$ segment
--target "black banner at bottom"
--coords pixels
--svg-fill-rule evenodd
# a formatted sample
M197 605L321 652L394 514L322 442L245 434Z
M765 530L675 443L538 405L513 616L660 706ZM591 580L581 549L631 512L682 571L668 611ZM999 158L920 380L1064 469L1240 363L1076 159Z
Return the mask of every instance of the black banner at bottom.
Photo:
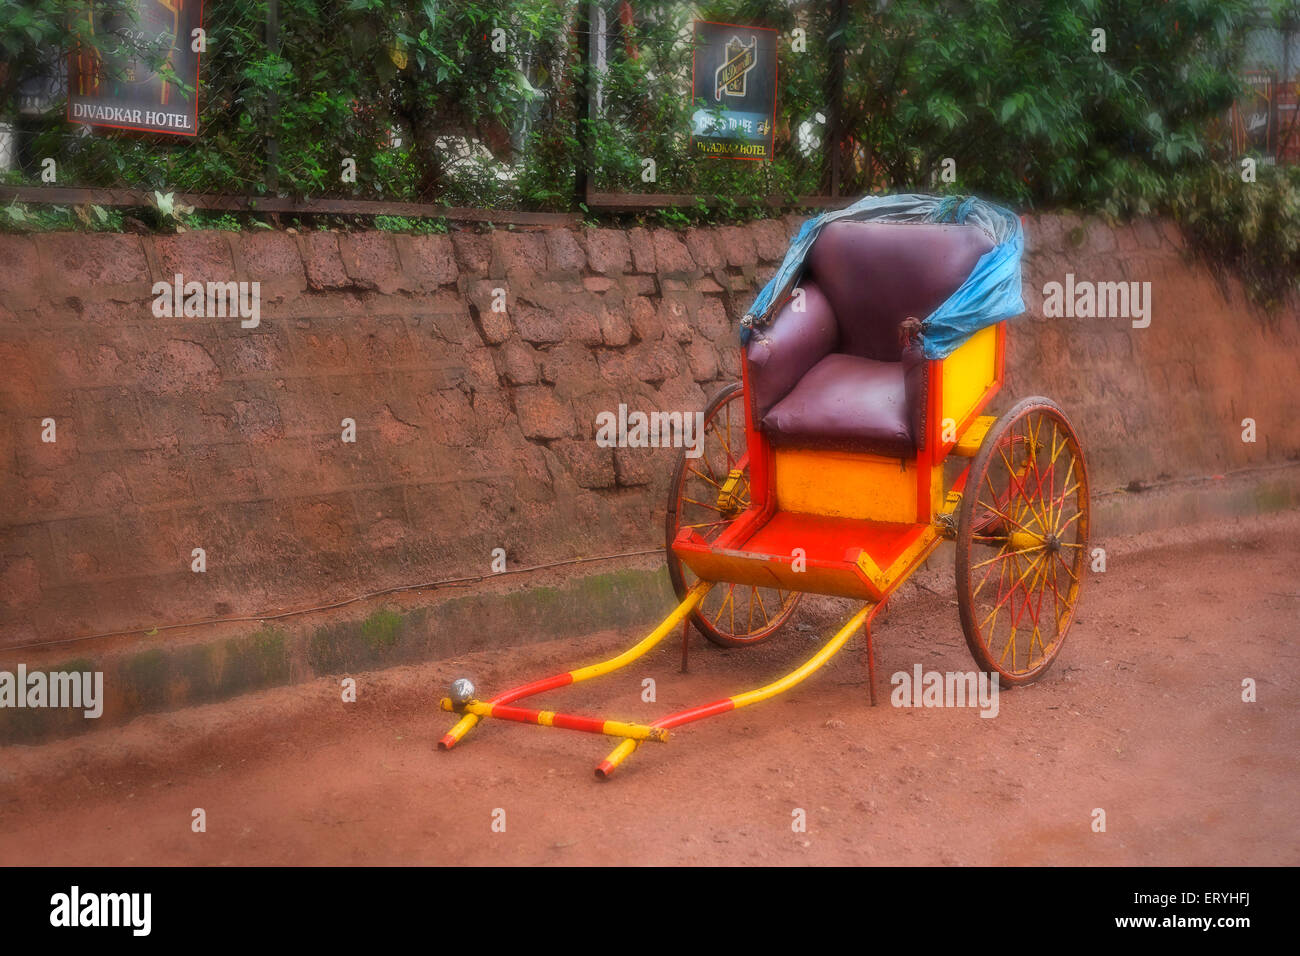
M1294 873L1286 869L1203 868L1193 869L962 868L773 870L750 867L708 870L629 869L616 873L570 869L531 872L470 868L445 869L209 868L177 869L6 869L2 874L3 923L8 942L35 937L131 945L143 941L324 943L375 942L392 932L407 938L428 930L435 945L479 946L571 938L574 944L634 936L676 947L698 930L735 941L761 935L766 949L786 938L801 945L845 937L918 943L981 938L989 932L1063 939L1209 940L1228 946L1244 942L1260 929L1279 931L1288 920L1281 913Z

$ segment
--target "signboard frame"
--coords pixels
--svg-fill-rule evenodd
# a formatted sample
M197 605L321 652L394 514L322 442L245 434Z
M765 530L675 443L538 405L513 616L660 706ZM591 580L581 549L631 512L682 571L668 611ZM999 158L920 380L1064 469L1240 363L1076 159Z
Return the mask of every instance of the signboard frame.
M1248 88L1246 96L1234 102L1230 110L1234 153L1241 156L1254 151L1265 157L1273 157L1275 153L1276 122L1275 117L1279 86L1276 74L1271 70L1248 70L1241 74ZM1262 137L1253 129L1248 127L1250 116L1264 116Z
M175 71L185 82L193 84L193 95L186 98L176 85L162 80L154 73L156 83L140 84L131 96L108 97L103 94L78 92L87 85L100 82L100 77L90 75L85 53L74 49L68 53L68 78L66 118L69 123L158 134L191 137L198 137L201 64L202 52L192 50L192 30L202 29L204 0L178 0L171 49L187 58L193 56L193 68ZM171 91L185 99L188 108L183 112L165 109L166 103L146 102L143 94L146 89L152 94L156 90ZM74 115L80 107L94 107L123 114L125 122L113 122L100 118ZM143 120L152 114L186 118L189 128L178 128L162 124L151 125ZM134 0L134 7L139 17L147 3L167 8L160 0ZM88 15L94 17L96 8L93 2L88 5Z
M777 95L779 90L779 31L774 28L755 25L736 24L696 19L693 23L693 36L691 94L693 107L690 145L691 155L712 159L733 159L749 161L771 161L774 157ZM710 44L702 42L705 33L714 31L702 31L700 27L721 28L714 33L719 36L729 30L747 31L754 38L747 46L739 36L729 37L724 41L729 47L733 41L740 45L736 56L730 61L724 60L714 71L713 81L741 88L740 98L749 99L748 75L759 67L758 53L765 53L771 56L770 100L757 104L764 107L761 113L769 128L766 140L745 136L710 136L700 133L701 117L707 110L696 105L703 97L697 84L701 79L700 49ZM734 142L742 146L763 146L762 155L738 155L721 147L728 142ZM751 110L741 114L748 121L758 114ZM746 67L746 48L753 51ZM727 75L724 69L733 63L737 64ZM761 34L766 42L760 49L758 41ZM761 98L765 90L759 86L757 93ZM716 101L720 94L715 92L712 99ZM706 147L710 144L717 148L711 151Z

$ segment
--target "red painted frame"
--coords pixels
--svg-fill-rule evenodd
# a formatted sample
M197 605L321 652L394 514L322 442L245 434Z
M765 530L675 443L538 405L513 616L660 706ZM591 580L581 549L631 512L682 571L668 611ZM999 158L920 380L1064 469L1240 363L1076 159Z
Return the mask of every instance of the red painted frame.
M748 539L757 527L767 522L776 510L776 497L773 486L773 451L758 423L749 377L745 346L741 346L742 385L745 397L747 451L750 465L751 507L713 543L716 548L733 548ZM926 432L921 449L917 453L917 524L929 524L935 517L931 507L932 469L949 455L958 442L942 442L942 410L943 360L928 360ZM1005 323L997 323L995 334L994 379L967 415L957 424L956 433L959 438L982 413L1004 384L1005 368Z
M742 345L741 368L745 413L745 426L751 490L751 506L713 541L707 543L688 529L682 529L674 546L678 555L689 566L691 554L743 559L750 554L765 561L777 560L782 548L773 549L769 540L762 547L750 546L778 512L773 449L761 429L751 386L747 359ZM937 469L956 446L956 441L942 442L943 360L930 360L927 367L926 422L921 445L912 461L916 464L916 519L902 546L906 547L936 522L936 501L942 506L943 493L933 494ZM829 571L844 571L843 563L857 563L856 552L869 545L872 558L882 570L893 562L891 555L899 553L889 542L897 543L890 534L876 534L868 521L860 523L866 526L853 534L854 541L845 541L844 558L808 558L810 568L815 565ZM1005 327L1000 322L995 329L994 378L956 428L958 437L967 430L1001 388L1004 379ZM902 572L881 587L874 583L862 582L877 600L884 600L942 540L936 535L930 546L922 550ZM969 473L969 464L953 482L953 489L963 489ZM745 582L753 568L736 566L736 581ZM807 539L819 538L815 520L809 519ZM817 549L825 555L833 550Z

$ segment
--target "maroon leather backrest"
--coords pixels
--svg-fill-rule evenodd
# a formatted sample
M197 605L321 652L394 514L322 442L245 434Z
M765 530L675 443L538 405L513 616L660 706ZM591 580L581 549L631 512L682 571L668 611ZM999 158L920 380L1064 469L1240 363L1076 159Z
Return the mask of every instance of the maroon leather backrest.
M811 367L836 348L839 336L838 327L829 302L815 283L806 279L799 284L804 291L804 312L794 311L794 296L781 307L772 323L765 328L755 329L746 351L750 389L760 417L785 396Z
M817 284L829 302L839 328L839 352L882 361L901 361L902 350L897 326L910 315L924 320L967 279L980 257L993 248L994 244L977 226L964 225L862 222L839 221L822 228L806 260L807 273Z

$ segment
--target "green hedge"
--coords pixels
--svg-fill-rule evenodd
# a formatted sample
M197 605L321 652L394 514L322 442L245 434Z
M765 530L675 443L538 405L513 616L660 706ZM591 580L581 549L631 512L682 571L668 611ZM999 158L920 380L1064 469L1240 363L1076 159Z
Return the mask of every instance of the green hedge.
M699 205L656 214L669 222L754 215L744 200L821 194L828 188L827 91L833 51L842 49L845 66L841 163L844 193L909 190L975 192L1022 209L1066 207L1116 216L1173 210L1200 242L1241 264L1265 298L1276 298L1275 276L1295 267L1294 174L1269 173L1247 188L1227 151L1222 119L1238 94L1243 37L1262 6L1281 16L1296 0L1093 0L1039 4L1013 0L850 0L842 31L829 2L792 5L782 0L706 0L696 8L703 18L776 27L781 32L776 157L772 163L693 161L687 148L692 8L670 0L632 0L633 23L620 23L618 2L603 0L610 35L606 71L584 77L604 103L588 122L586 167L597 190L695 194ZM400 200L540 210L570 210L580 141L573 93L578 76L577 0L278 0L280 30L274 50L266 41L266 0L231 0L205 7L210 51L203 57L201 135L196 141L99 130L88 136L58 119L26 121L29 167L9 180L37 182L31 157L56 156L62 185L136 186L152 190ZM0 117L12 117L16 84L38 58L70 42L60 0L0 0ZM341 182L341 163L349 156L357 162L357 182ZM656 182L641 182L644 159L655 159ZM113 220L81 214L91 228L112 228ZM506 50L494 50L490 39L495 29L505 30ZM807 48L796 52L790 39L800 28ZM1105 30L1105 52L1095 50L1094 30ZM956 180L939 175L950 159Z

